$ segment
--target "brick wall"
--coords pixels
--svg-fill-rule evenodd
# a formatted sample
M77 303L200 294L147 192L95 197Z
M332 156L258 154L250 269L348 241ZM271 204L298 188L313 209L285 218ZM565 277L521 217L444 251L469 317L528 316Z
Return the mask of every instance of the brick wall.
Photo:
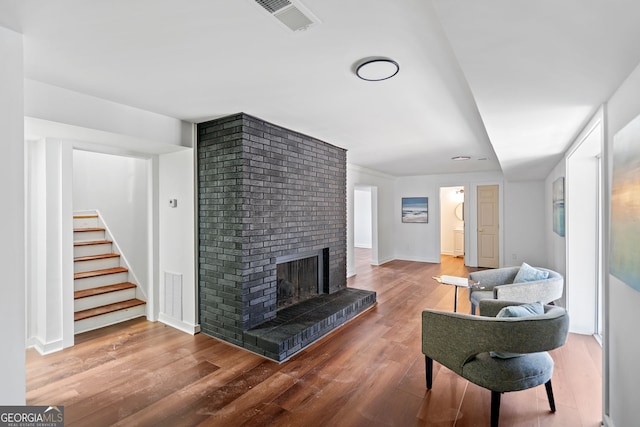
M276 257L328 248L329 257L328 286L325 292L332 293L346 287L346 151L316 139L242 113L199 124L198 129L199 271L200 305L200 324L203 332L243 346L243 332L274 317L276 313Z

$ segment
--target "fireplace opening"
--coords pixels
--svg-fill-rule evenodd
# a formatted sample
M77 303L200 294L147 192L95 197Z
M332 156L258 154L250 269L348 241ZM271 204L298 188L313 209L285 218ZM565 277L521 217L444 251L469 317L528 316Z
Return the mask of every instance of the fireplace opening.
M292 255L278 258L276 263L277 281L277 294L276 309L278 310L301 302L314 297L324 292L325 265L328 269L328 250L321 250L316 252Z

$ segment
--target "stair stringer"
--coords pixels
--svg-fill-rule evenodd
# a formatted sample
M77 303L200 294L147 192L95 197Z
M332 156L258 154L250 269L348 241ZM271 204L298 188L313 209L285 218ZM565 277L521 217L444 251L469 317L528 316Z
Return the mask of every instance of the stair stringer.
M120 266L128 269L129 281L130 282L136 285L136 298L147 302L147 294L140 284L140 282L122 250L118 244L116 238L110 229L104 218L98 209L92 211L98 215L98 226L105 229L105 238L112 241L112 252L120 255ZM147 317L148 319L148 312Z

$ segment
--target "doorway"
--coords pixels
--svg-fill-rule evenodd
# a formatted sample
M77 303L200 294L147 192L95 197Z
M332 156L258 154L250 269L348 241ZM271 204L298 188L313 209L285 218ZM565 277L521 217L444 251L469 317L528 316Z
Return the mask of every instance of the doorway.
M354 188L354 214L353 218L354 238L354 257L359 259L354 264L354 269L358 265L362 265L366 262L371 265L379 265L378 240L378 225L377 204L378 194L376 186L364 185L356 185Z
M464 213L465 191L464 186L454 186L450 187L440 187L440 250L441 256L450 256L465 259L465 228Z
M566 290L567 308L571 316L572 331L585 334L597 334L602 328L602 270L601 266L602 228L601 213L603 209L602 203L601 152L603 133L601 121L586 132L575 149L568 154L566 165L565 193L566 197Z
M29 253L27 258L26 293L27 314L26 327L28 345L35 347L42 355L73 346L75 341L74 324L74 289L73 210L97 209L107 213L112 206L117 208L111 222L112 230L123 236L121 242L132 247L127 252L129 265L139 265L138 271L145 283L156 283L148 276L152 270L148 256L150 243L148 224L152 224L151 217L150 192L153 184L149 177L149 160L125 155L117 156L99 151L91 151L75 148L78 143L49 138L39 140L26 142L27 178L26 198L29 215L26 221L27 241L26 248ZM113 218L126 210L130 206L127 217ZM123 184L117 188L113 187L116 181ZM154 290L150 287L147 296ZM119 225L125 225L120 231Z

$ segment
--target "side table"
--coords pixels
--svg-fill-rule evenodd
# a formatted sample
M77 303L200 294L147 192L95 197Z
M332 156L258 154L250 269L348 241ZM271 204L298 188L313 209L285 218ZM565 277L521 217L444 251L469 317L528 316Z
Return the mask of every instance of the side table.
M455 286L454 301L454 312L457 312L458 300L458 289L462 287L465 288L480 287L479 282L463 277L444 275L440 276L433 276L433 279L442 284Z

